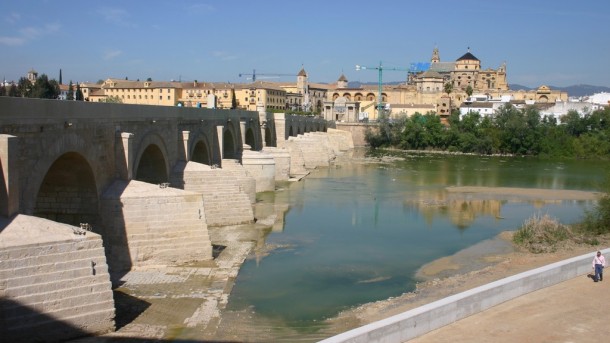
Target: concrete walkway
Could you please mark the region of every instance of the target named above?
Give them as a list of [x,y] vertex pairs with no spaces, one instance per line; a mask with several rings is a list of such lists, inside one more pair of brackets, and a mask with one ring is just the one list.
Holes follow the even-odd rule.
[[409,341],[417,343],[460,342],[601,342],[610,340],[610,279],[610,275],[606,275],[607,280],[595,283],[584,274],[564,282],[527,294],[433,331]]

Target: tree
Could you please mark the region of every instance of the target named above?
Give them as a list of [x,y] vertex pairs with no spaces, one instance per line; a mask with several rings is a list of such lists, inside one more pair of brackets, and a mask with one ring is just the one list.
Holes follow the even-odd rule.
[[3,84],[1,85],[0,86],[0,96],[6,96],[7,94],[7,90],[4,84]]
[[448,82],[444,84],[444,91],[447,95],[451,95],[449,94],[451,93],[453,89],[453,85],[449,82]]
[[152,81],[152,77],[151,79],[150,77],[146,79],[146,81],[151,82]]
[[473,88],[469,85],[468,85],[465,90],[465,91],[469,98],[473,93]]
[[11,86],[8,91],[8,96],[12,97],[16,97],[20,96],[19,93],[19,91],[17,87],[13,82],[11,85]]
[[237,101],[235,92],[233,89],[232,93],[231,108],[232,109],[236,109],[237,107]]
[[123,103],[122,99],[117,96],[109,96],[100,102],[111,103]]
[[27,97],[29,97],[30,91],[31,93],[32,86],[31,82],[26,78],[25,77],[21,77],[18,82],[17,87],[17,91],[18,91],[16,96]]
[[82,92],[80,88],[80,84],[77,83],[76,93],[75,96],[75,100],[78,101],[83,101],[84,99],[84,97]]
[[63,84],[62,75],[62,69],[60,69],[59,74],[59,83],[60,85]]
[[29,92],[28,97],[34,98],[55,99],[59,96],[60,92],[59,85],[56,80],[49,80],[47,74],[43,74],[39,76]]
[[75,98],[74,93],[74,89],[72,81],[70,79],[66,100],[74,100]]

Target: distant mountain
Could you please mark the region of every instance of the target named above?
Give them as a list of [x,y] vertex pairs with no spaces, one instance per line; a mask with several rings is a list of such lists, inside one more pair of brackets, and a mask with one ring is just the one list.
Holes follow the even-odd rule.
[[[579,97],[583,96],[592,95],[596,93],[605,92],[610,92],[610,87],[589,85],[579,84],[581,85],[576,85],[564,87],[548,86],[554,90],[559,90],[567,92],[569,97]],[[535,89],[529,87],[517,84],[510,84],[509,87],[512,90],[530,90]]]

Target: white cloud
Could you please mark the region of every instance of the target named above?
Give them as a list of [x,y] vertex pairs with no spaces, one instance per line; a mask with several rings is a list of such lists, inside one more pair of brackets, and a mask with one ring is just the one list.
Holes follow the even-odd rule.
[[103,8],[99,8],[96,12],[101,15],[103,19],[111,23],[119,26],[130,27],[135,27],[138,26],[134,23],[129,21],[130,16],[128,12],[122,9],[118,8],[113,8],[105,7]]
[[0,37],[0,44],[4,45],[13,46],[23,45],[30,41],[55,33],[59,31],[62,25],[55,23],[52,24],[47,24],[41,27],[37,27],[31,26],[22,28],[18,30],[19,34],[15,36],[4,36]]
[[115,58],[122,54],[122,51],[118,50],[109,50],[111,51],[106,51],[103,58],[106,60],[110,60]]
[[13,12],[12,12],[7,16],[5,17],[5,21],[7,21],[9,23],[14,24],[17,22],[21,19],[21,15],[17,13]]
[[215,7],[213,5],[207,4],[195,4],[188,7],[188,9],[189,12],[197,12],[198,14],[205,13],[209,13],[215,11]]
[[0,37],[0,44],[3,45],[12,46],[16,46],[23,45],[24,44],[26,40],[22,37]]

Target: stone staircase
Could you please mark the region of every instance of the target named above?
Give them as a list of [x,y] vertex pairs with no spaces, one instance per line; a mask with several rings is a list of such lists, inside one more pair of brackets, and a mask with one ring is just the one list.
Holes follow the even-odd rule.
[[104,234],[104,239],[109,246],[108,253],[111,271],[127,270],[135,266],[161,264],[173,264],[212,259],[212,248],[208,233],[203,204],[202,194],[133,180],[129,182],[116,181],[102,195],[101,206]]
[[238,160],[230,159],[222,159],[222,169],[231,173],[235,178],[239,184],[243,192],[247,194],[252,205],[256,202],[256,181],[246,170],[240,163]]
[[3,341],[57,341],[86,335],[107,333],[114,330],[114,302],[102,239],[99,235],[69,225],[29,216],[19,215],[11,220],[2,219],[4,229],[0,233],[0,316],[1,320],[0,335]]
[[189,161],[186,165],[178,166],[173,174],[172,184],[181,184],[185,190],[202,194],[206,220],[209,226],[220,226],[250,223],[254,222],[254,217],[250,197],[243,189],[243,183],[253,181],[251,180],[241,180],[236,176],[236,172],[225,169],[217,168],[213,168],[207,165]]

